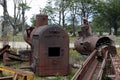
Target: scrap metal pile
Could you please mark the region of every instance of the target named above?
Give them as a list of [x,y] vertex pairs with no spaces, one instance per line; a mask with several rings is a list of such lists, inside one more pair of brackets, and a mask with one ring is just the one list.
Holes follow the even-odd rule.
[[89,24],[87,20],[85,19],[84,18],[84,23],[81,28],[81,31],[79,32],[79,36],[75,42],[75,50],[77,50],[80,54],[84,55],[88,55],[88,58],[83,62],[82,67],[80,67],[72,79],[73,80],[101,80],[105,79],[106,80],[105,78],[108,78],[114,80],[120,80],[120,67],[119,63],[120,59],[118,54],[117,56],[116,46],[115,48],[113,41],[110,37],[102,37],[100,38],[92,34],[90,25]]
[[[25,66],[21,68],[28,68],[32,70],[35,74],[35,75],[42,76],[49,76],[64,75],[68,75],[70,72],[69,55],[69,37],[66,31],[59,25],[48,25],[48,16],[43,14],[38,14],[36,17],[36,25],[35,27],[31,27],[25,30],[24,34],[24,38],[27,43],[30,44],[31,48],[31,50],[30,51],[26,50],[23,50],[19,51],[19,54],[16,54],[14,51],[10,50],[10,46],[8,45],[4,46],[0,53],[2,55],[3,59],[4,65],[10,65],[9,62],[10,60],[21,61],[27,61],[31,64],[29,66]],[[26,78],[25,80],[27,80]]]
[[[49,76],[64,75],[68,75],[71,71],[69,61],[69,37],[67,33],[61,26],[57,25],[48,25],[48,17],[47,15],[39,14],[36,17],[36,25],[35,27],[31,27],[25,30],[24,34],[24,38],[27,43],[31,46],[31,50],[25,50],[19,51],[19,54],[16,54],[16,52],[12,50],[11,50],[9,45],[5,45],[1,50],[0,48],[0,56],[1,58],[2,56],[4,65],[10,65],[9,61],[18,61],[29,62],[30,65],[21,68],[29,68],[36,74],[34,75],[43,76]],[[99,37],[92,34],[92,30],[87,20],[85,18],[83,22],[84,23],[81,28],[81,31],[78,32],[79,35],[76,41],[75,42],[75,50],[79,52],[80,54],[89,56],[88,57],[84,62],[83,61],[82,68],[81,66],[73,77],[72,80],[101,80],[106,76],[114,80],[120,80],[120,66],[119,62],[120,60],[120,56],[118,55],[117,54],[116,48],[114,45],[114,41],[109,37]],[[33,73],[6,68],[0,67],[0,72],[8,72],[13,74],[12,76],[2,77],[0,77],[0,80],[10,79],[13,80],[34,80],[34,78]]]

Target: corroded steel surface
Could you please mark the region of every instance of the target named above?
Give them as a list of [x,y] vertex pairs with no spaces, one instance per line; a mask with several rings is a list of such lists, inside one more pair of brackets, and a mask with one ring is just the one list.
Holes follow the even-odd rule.
[[98,48],[104,45],[111,45],[112,44],[112,40],[108,37],[103,37],[99,38],[98,36],[93,35],[91,31],[91,27],[88,22],[88,21],[84,19],[84,22],[81,28],[81,31],[78,32],[79,35],[77,39],[74,44],[75,48],[75,50],[76,50],[81,54],[86,55],[90,55],[90,54],[93,50]]
[[36,17],[36,27],[39,27],[44,25],[48,25],[48,16],[44,14],[37,14]]
[[32,62],[31,60],[32,66],[31,64],[33,71],[34,71],[36,75],[42,76],[59,75],[57,74],[62,75],[66,75],[70,72],[69,57],[69,38],[67,33],[61,26],[57,25],[47,25],[48,23],[48,17],[47,15],[39,14],[37,15],[36,16],[36,24],[35,28],[31,28],[27,29],[24,33],[24,37],[25,41],[31,45],[32,55],[31,53],[32,58]]
[[95,57],[97,52],[97,50],[94,50],[91,54],[85,61],[82,66],[76,73],[71,80],[91,80],[89,79],[93,76],[92,75],[94,72],[98,63],[98,62]]
[[34,31],[38,29],[40,27],[44,25],[48,25],[48,16],[43,14],[37,14],[36,17],[36,26],[34,27],[29,27],[29,28],[25,30],[24,35],[24,40],[29,44],[31,45],[29,46],[32,46],[32,42],[33,36]]
[[84,19],[83,22],[83,24],[81,28],[81,31],[78,32],[79,35],[77,39],[74,44],[75,45],[75,49],[81,54],[89,55],[95,48],[96,44],[96,42],[97,42],[99,38],[97,36],[93,36],[92,32],[91,31],[91,27],[86,19]]
[[117,55],[113,57],[111,56],[112,63],[115,73],[116,77],[115,75],[115,80],[120,80],[120,55]]
[[[114,49],[115,49],[114,46],[109,45],[111,46],[109,46],[105,45],[107,46],[102,46],[100,50],[97,49],[96,52],[94,50],[93,53],[89,54],[91,55],[89,56],[88,57],[84,62],[82,66],[76,73],[72,79],[73,80],[102,80],[102,78],[104,74],[104,70],[106,66],[108,59],[109,61],[109,56],[112,55],[114,56],[116,53]],[[118,71],[117,71],[114,71],[117,72],[116,79],[118,80],[120,79],[117,79],[119,74],[118,75]],[[117,70],[118,70],[119,62],[117,65],[116,63],[117,68]],[[115,63],[115,62],[112,61],[112,63],[114,63],[113,66],[115,66]],[[114,69],[116,69],[115,67]],[[111,51],[112,50],[114,51]]]
[[98,37],[94,36],[91,36],[87,37],[83,39],[83,37],[78,38],[75,42],[74,44],[75,48],[75,50],[77,50],[80,54],[87,55],[89,55],[95,48],[97,40],[98,42]]
[[9,45],[5,45],[1,50],[0,48],[0,56],[3,55],[4,52],[10,48],[10,46]]
[[33,52],[32,54],[33,56],[33,69],[35,73],[36,74],[40,76],[45,76],[56,75],[60,74],[58,75],[66,75],[68,74],[70,70],[69,65],[69,39],[68,35],[66,31],[64,31],[64,29],[57,25],[44,25],[46,26],[42,26],[37,29],[33,34],[33,40],[32,45],[33,43],[33,50],[32,48]]

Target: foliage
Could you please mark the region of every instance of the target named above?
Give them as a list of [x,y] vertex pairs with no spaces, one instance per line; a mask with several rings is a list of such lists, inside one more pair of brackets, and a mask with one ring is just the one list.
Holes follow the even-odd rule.
[[[119,7],[120,9],[120,4],[119,6],[120,1],[118,0],[111,0],[103,1],[105,0],[101,0],[97,2],[94,7],[95,13],[94,14],[94,18],[92,19],[99,19],[99,22],[102,17],[101,23],[102,22],[104,27],[108,26],[109,27],[110,35],[111,33],[111,29],[113,26],[114,30],[114,34],[117,35],[117,31],[118,27],[119,23],[118,25],[119,21],[120,13]],[[100,24],[98,22],[95,23]],[[100,15],[101,18],[99,18]],[[107,22],[107,26],[106,24]]]
[[93,32],[101,32],[99,33],[104,32],[109,32],[109,24],[104,18],[100,16],[98,16],[94,17],[94,18],[91,25],[92,25],[92,28]]
[[26,23],[24,22],[26,21],[25,16],[25,12],[30,9],[30,8],[26,2],[26,0],[12,0],[13,2],[13,6],[14,10],[12,11],[14,12],[13,16],[10,16],[8,11],[7,8],[7,0],[4,0],[4,3],[2,5],[4,14],[3,18],[4,16],[4,21],[7,21],[4,23],[9,23],[9,26],[10,24],[13,28],[13,35],[16,35],[17,34],[17,30],[21,30],[21,27],[23,29],[24,28]]
[[30,19],[30,20],[32,24],[31,26],[35,26],[36,24],[36,18],[34,14]]
[[[75,35],[76,31],[76,29],[77,31],[76,26],[78,26],[78,25],[83,18],[88,18],[86,19],[90,18],[93,12],[93,4],[95,4],[95,0],[49,0],[47,5],[46,6],[43,10],[43,12],[47,14],[51,20],[53,20],[54,23],[61,25],[65,28],[67,29],[71,29],[70,33],[71,31],[75,37]],[[71,26],[68,25],[70,24]],[[70,27],[72,28],[67,28]],[[69,26],[66,26],[67,25]]]

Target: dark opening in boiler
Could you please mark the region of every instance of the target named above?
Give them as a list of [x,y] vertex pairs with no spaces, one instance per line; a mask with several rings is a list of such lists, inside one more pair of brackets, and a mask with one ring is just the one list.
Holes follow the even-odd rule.
[[60,48],[58,47],[49,47],[48,52],[48,56],[51,57],[56,57],[60,56]]

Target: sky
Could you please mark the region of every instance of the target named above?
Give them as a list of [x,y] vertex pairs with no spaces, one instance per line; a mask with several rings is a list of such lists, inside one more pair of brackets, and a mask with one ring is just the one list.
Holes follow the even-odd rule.
[[[48,0],[27,0],[28,5],[32,8],[30,10],[26,12],[27,22],[30,26],[31,25],[30,20],[30,19],[32,16],[33,15],[41,13],[40,12],[40,8],[44,8],[46,4],[46,1]],[[13,11],[14,13],[13,9],[14,11],[13,7],[14,8],[13,4],[13,0],[7,0],[8,2],[7,3],[8,11],[11,16],[13,16]],[[3,9],[1,5],[0,6],[0,16],[4,15],[3,14]]]

